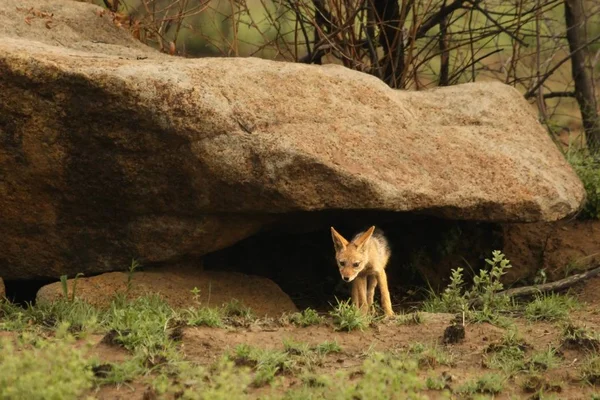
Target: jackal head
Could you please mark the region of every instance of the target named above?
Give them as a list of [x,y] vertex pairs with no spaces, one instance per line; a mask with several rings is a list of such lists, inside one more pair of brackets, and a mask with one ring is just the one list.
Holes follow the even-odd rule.
[[349,242],[332,227],[331,228],[332,237],[336,253],[336,259],[342,279],[347,282],[351,282],[365,267],[368,262],[368,243],[374,231],[375,227],[374,225],[351,242]]

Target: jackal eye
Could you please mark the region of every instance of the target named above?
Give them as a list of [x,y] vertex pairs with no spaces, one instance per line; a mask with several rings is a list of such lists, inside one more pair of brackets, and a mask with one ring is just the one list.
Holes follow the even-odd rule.
[[353,265],[354,268],[358,268],[360,266],[360,262],[354,262]]
[[343,267],[344,265],[345,267],[345,261],[339,261],[339,265]]

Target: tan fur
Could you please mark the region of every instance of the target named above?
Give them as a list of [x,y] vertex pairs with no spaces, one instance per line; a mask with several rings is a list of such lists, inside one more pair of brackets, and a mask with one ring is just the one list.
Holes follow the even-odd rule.
[[392,308],[385,269],[390,256],[390,250],[386,238],[382,235],[374,234],[375,225],[367,230],[358,234],[349,242],[331,226],[331,231],[336,253],[336,259],[343,281],[352,282],[352,301],[355,306],[366,312],[370,310],[373,303],[375,288],[379,285],[383,310],[388,317],[394,315]]

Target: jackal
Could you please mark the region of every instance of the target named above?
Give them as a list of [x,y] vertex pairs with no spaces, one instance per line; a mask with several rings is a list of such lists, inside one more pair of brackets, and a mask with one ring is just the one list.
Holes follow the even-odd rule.
[[353,282],[352,291],[352,302],[357,308],[368,312],[373,304],[375,287],[379,284],[382,306],[386,316],[394,315],[392,308],[385,269],[391,254],[388,243],[383,234],[375,231],[375,225],[367,230],[359,233],[349,242],[331,226],[331,231],[336,253],[336,259],[342,279],[347,282]]

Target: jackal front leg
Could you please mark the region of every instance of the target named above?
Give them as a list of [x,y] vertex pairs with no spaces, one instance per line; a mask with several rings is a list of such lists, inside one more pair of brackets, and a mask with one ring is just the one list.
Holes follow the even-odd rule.
[[378,283],[377,276],[371,275],[367,277],[367,292],[368,308],[370,311],[374,301],[374,294]]
[[394,313],[392,309],[390,295],[388,286],[387,277],[384,269],[377,276],[379,283],[381,297],[382,307],[384,311],[386,316],[394,316]]
[[357,279],[356,279],[352,282],[351,293],[352,303],[356,308],[360,308],[359,287],[359,283]]
[[360,277],[356,277],[353,283],[353,304],[359,309],[364,312],[368,312],[367,295],[367,281],[366,277],[362,277],[358,276]]

